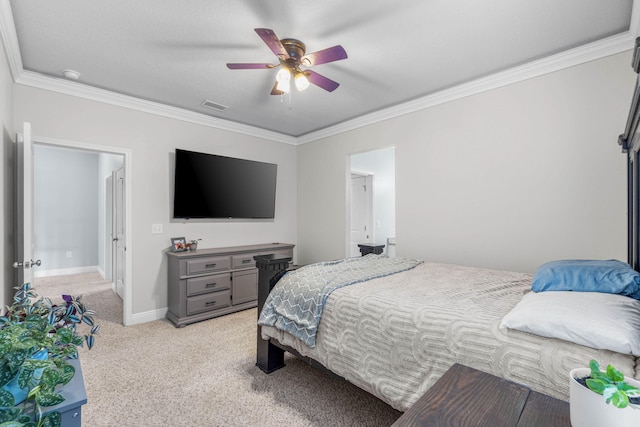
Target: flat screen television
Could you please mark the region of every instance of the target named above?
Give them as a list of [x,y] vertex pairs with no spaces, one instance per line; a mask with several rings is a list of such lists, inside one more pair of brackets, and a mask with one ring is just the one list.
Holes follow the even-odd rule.
[[273,219],[275,214],[277,164],[273,164],[223,156],[176,149],[175,154],[174,196],[173,214],[174,218],[239,219]]

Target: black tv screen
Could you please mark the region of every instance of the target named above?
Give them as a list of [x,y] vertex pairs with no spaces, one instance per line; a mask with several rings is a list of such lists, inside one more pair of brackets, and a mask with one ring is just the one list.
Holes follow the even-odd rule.
[[275,209],[276,183],[277,164],[273,164],[176,149],[175,156],[174,197],[173,218],[211,218],[274,219]]

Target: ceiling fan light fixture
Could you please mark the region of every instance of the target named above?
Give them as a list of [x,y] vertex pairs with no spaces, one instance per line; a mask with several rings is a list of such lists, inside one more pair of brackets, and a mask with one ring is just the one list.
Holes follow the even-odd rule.
[[308,88],[310,84],[307,78],[303,72],[297,72],[294,79],[295,80],[295,84],[298,91],[302,91]]
[[282,92],[287,93],[290,91],[290,80],[281,80],[283,81],[278,81],[277,84],[276,89]]
[[291,74],[290,70],[286,67],[282,67],[278,72],[276,76],[276,80],[279,84],[284,82],[289,83],[289,82],[291,78]]

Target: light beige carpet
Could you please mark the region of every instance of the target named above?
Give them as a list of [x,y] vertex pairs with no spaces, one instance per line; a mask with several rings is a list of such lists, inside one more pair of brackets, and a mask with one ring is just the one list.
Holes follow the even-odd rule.
[[83,426],[376,426],[390,426],[401,414],[386,404],[354,386],[317,370],[290,356],[286,360],[287,366],[269,375],[265,374],[255,366],[255,350],[257,309],[253,309],[178,328],[164,320],[126,327],[122,326],[122,301],[109,289],[84,292],[84,301],[96,311],[101,328],[92,351],[81,349],[81,360],[89,402],[83,407]]
[[69,275],[34,278],[31,285],[35,288],[38,295],[52,299],[60,299],[63,294],[74,295],[82,295],[105,290],[111,289],[112,285],[111,281],[107,281],[97,272],[89,272]]

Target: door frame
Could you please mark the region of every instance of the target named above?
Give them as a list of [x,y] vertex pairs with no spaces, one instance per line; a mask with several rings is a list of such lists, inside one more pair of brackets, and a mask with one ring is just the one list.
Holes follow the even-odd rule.
[[360,153],[351,153],[346,156],[345,197],[345,224],[344,257],[347,258],[351,256],[351,219],[352,199],[351,182],[352,174],[367,176],[372,176],[371,209],[372,232],[372,236],[375,236],[375,195],[373,189],[375,182],[375,174],[371,172],[362,170],[352,169],[351,162],[351,157]]
[[126,234],[125,239],[125,281],[123,300],[123,324],[126,326],[130,325],[132,320],[132,247],[132,217],[131,208],[132,204],[131,199],[131,179],[126,178],[132,176],[132,152],[130,149],[79,142],[32,135],[31,138],[33,144],[47,145],[111,154],[123,155],[124,159],[123,165],[125,173],[125,210],[124,214],[125,222],[125,230]]

